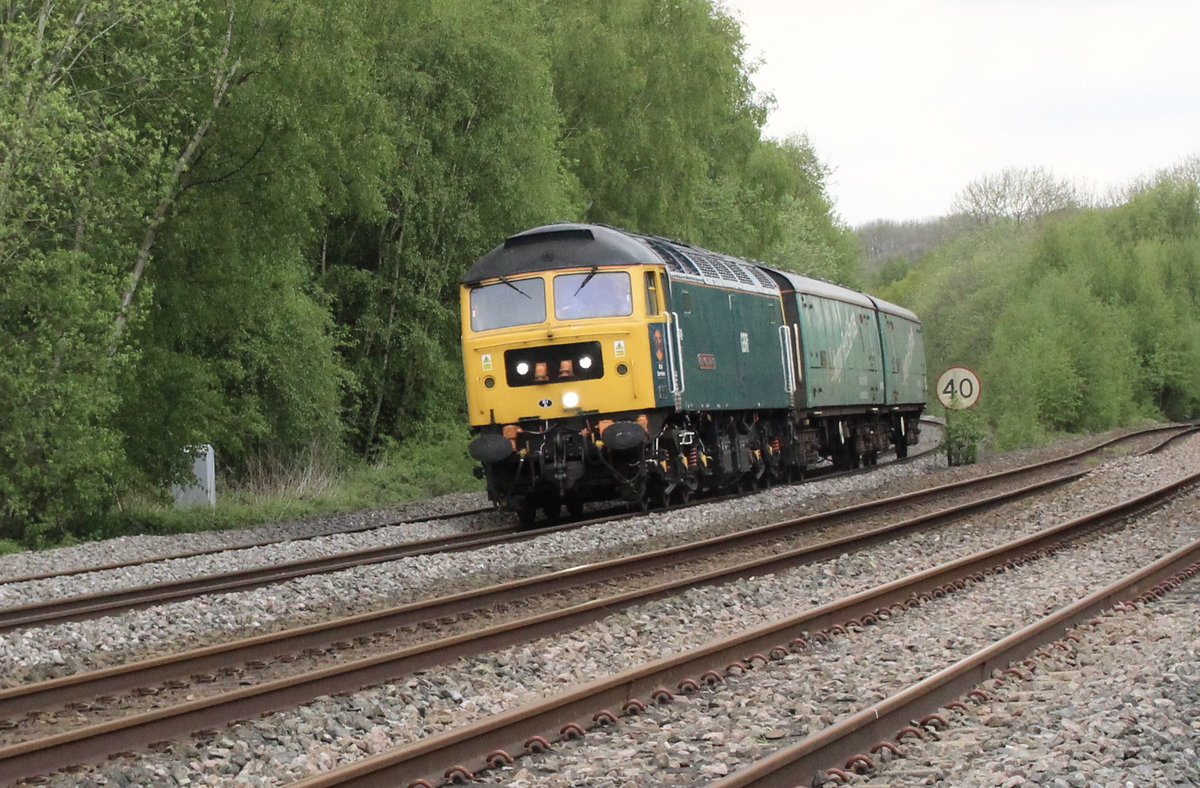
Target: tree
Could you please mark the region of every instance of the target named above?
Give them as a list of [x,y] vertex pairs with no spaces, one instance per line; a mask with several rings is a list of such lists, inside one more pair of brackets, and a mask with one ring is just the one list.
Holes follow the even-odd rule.
[[952,203],[952,212],[966,214],[980,224],[990,224],[1003,219],[1025,222],[1055,212],[1078,208],[1083,202],[1079,189],[1069,180],[1059,178],[1043,167],[1016,168],[1010,166],[997,173],[983,176],[967,184],[955,197]]
[[370,216],[351,212],[330,217],[322,242],[320,282],[332,293],[334,313],[347,332],[346,359],[356,383],[350,394],[348,413],[356,450],[366,453],[385,441],[404,439],[422,420],[456,418],[462,406],[461,373],[457,358],[457,280],[473,260],[505,236],[525,227],[574,215],[575,181],[566,171],[558,149],[559,118],[542,43],[527,34],[538,27],[537,5],[527,0],[485,5],[463,0],[378,6],[367,14],[367,29],[374,33],[372,89],[380,98],[379,122],[386,131],[396,164],[388,171],[382,212]]
[[555,97],[563,119],[562,151],[585,196],[583,219],[696,241],[706,230],[697,208],[709,183],[745,164],[759,141],[766,106],[755,101],[740,28],[724,10],[705,0],[617,0],[599,4],[585,0],[567,0],[543,5]]
[[4,366],[0,405],[12,417],[0,424],[0,526],[15,535],[103,512],[130,477],[114,418],[121,401],[118,377],[136,358],[136,352],[118,341],[127,317],[121,304],[132,274],[146,263],[138,251],[169,187],[183,139],[193,135],[207,105],[199,98],[222,53],[220,30],[227,30],[228,17],[200,0],[163,4],[133,4],[116,0],[80,0],[74,3],[6,2],[0,27],[0,270],[4,292],[0,330],[0,357]]

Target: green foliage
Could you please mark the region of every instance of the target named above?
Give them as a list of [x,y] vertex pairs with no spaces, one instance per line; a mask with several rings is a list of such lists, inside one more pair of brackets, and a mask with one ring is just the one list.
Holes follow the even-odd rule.
[[[677,237],[849,284],[857,283],[858,243],[834,215],[825,185],[828,173],[804,138],[777,142],[760,138],[767,105],[754,97],[740,29],[724,9],[710,0],[565,0],[412,0],[406,3],[182,0],[165,4],[96,0],[50,3],[15,0],[0,13],[0,404],[15,417],[0,425],[0,532],[30,542],[132,528],[128,513],[115,527],[107,516],[115,502],[154,500],[186,469],[185,446],[214,443],[224,487],[252,488],[265,469],[283,479],[318,455],[339,472],[366,479],[362,458],[389,458],[372,484],[395,495],[450,487],[467,466],[463,456],[415,449],[420,435],[439,447],[465,444],[423,425],[461,423],[464,409],[458,346],[457,280],[470,262],[512,232],[551,220],[589,219]],[[399,447],[444,469],[427,478],[397,464]],[[192,513],[141,524],[167,530],[205,516]],[[223,504],[216,520],[232,524],[255,516]],[[370,498],[365,488],[320,505],[354,505]]]
[[737,23],[722,9],[707,0],[614,0],[600,4],[585,0],[562,0],[541,5],[556,98],[563,118],[562,149],[588,200],[582,219],[692,239],[701,238],[705,229],[695,205],[711,179],[730,173],[746,163],[758,143],[766,108],[754,100],[749,69],[743,58],[745,46]]
[[997,446],[1005,448],[1042,442],[1055,433],[1105,430],[1150,416],[1179,420],[1200,417],[1200,210],[1195,182],[1166,178],[1116,208],[1061,215],[1035,223],[1000,222],[943,246],[881,294],[913,308],[925,322],[930,375],[952,364],[965,364],[980,370],[985,388],[982,409],[996,431]]
[[351,391],[348,414],[356,449],[367,452],[384,436],[404,438],[422,421],[464,411],[460,369],[457,360],[457,281],[471,261],[512,231],[574,213],[571,200],[576,188],[558,152],[559,119],[541,42],[527,35],[538,23],[535,3],[480,4],[462,1],[376,6],[370,28],[382,32],[375,41],[373,87],[382,103],[380,122],[387,130],[395,161],[383,193],[385,211],[378,215],[347,214],[331,220],[323,238],[321,282],[332,294],[334,313],[347,332],[346,360],[357,384]]
[[836,218],[825,185],[828,174],[805,137],[795,137],[781,142],[765,141],[754,150],[747,165],[715,182],[710,189],[735,190],[736,198],[702,205],[700,213],[706,228],[702,241],[717,249],[770,263],[783,269],[821,278],[852,287],[860,286],[859,244],[853,233]]
[[986,419],[980,412],[974,409],[947,411],[943,446],[950,466],[973,464],[977,461],[979,444],[988,434]]
[[102,302],[113,294],[104,277],[91,272],[85,255],[63,251],[48,253],[32,252],[4,267],[4,287],[0,288],[0,401],[7,416],[0,421],[0,535],[37,542],[63,532],[67,523],[104,512],[115,497],[124,459],[119,435],[111,423],[119,398],[114,377],[129,358],[95,351],[108,340],[110,326]]

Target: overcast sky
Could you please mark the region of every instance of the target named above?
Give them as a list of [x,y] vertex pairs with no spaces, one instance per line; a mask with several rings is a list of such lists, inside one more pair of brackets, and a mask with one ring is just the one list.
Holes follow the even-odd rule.
[[777,103],[765,131],[775,138],[806,132],[822,160],[835,170],[830,184],[839,214],[853,226],[875,219],[921,219],[945,213],[955,193],[971,179],[1010,166],[1047,166],[1057,175],[1081,179],[1094,189],[1116,186],[1200,152],[1200,2],[1155,0],[974,0],[849,2],[836,0],[722,0],[741,21],[751,60],[761,61],[754,79],[758,90],[774,94]]

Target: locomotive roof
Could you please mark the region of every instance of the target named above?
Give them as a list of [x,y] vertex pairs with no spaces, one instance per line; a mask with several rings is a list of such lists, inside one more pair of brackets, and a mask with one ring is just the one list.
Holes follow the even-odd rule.
[[870,309],[874,306],[871,298],[862,293],[826,281],[803,276],[798,274],[772,269],[789,282],[794,290],[799,293],[835,300]]
[[879,311],[887,314],[891,314],[913,322],[920,323],[919,318],[911,311],[905,308],[873,296],[869,296],[876,306]]
[[654,261],[656,256],[644,243],[632,236],[616,229],[598,225],[561,223],[536,228],[511,236],[478,260],[467,272],[461,280],[464,284],[473,284],[489,279],[570,267],[583,267],[595,265],[626,265],[643,264]]
[[913,313],[903,308],[835,284],[779,270],[662,237],[637,234],[600,224],[556,223],[535,228],[513,235],[479,259],[462,278],[462,284],[472,285],[490,279],[568,268],[608,265],[663,264],[679,277],[745,290],[779,292],[779,284],[771,274],[784,279],[798,292],[842,301],[919,322]]
[[778,292],[778,286],[766,272],[746,261],[661,237],[635,234],[604,225],[559,223],[532,229],[512,236],[478,260],[461,279],[462,283],[470,285],[489,279],[560,269],[604,265],[662,264],[678,276],[734,288],[758,291]]

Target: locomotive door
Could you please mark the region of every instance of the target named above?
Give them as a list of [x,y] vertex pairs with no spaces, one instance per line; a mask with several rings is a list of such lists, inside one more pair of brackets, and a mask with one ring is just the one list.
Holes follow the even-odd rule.
[[779,329],[779,352],[790,375],[787,390],[788,401],[794,409],[803,409],[807,404],[807,369],[804,355],[805,339],[801,334],[801,297],[795,290],[793,285],[786,275],[768,268],[759,268],[773,279],[779,287],[783,311],[783,324]]
[[[653,351],[661,366],[665,355],[665,368],[656,364],[656,401],[659,406],[673,406],[678,409],[683,407],[683,395],[686,385],[683,366],[682,344],[683,334],[676,302],[672,296],[673,284],[669,272],[665,272],[665,281],[656,279],[664,285],[660,289],[665,300],[665,322],[651,326]],[[662,372],[666,373],[664,382]]]
[[783,306],[783,324],[780,328],[781,353],[786,357],[790,371],[789,404],[794,408],[803,408],[806,400],[803,363],[804,359],[800,331],[800,320],[796,294],[787,290],[780,295]]

